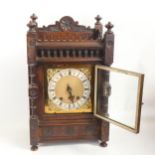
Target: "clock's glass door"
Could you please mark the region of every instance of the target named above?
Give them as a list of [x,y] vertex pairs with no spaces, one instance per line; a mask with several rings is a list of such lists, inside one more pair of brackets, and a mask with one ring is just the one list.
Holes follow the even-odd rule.
[[142,101],[142,95],[143,83],[144,75],[142,74],[124,70],[98,65],[95,68],[95,75],[94,106],[94,114],[95,116],[104,120],[122,127],[131,131],[135,133],[139,132],[140,121],[140,117]]

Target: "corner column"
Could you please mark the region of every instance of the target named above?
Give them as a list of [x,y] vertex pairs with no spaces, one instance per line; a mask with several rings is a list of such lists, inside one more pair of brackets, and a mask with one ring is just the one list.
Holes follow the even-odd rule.
[[[114,27],[113,26],[109,21],[108,23],[105,27],[107,28],[107,30],[104,35],[103,41],[104,45],[104,50],[103,48],[104,53],[103,60],[103,65],[109,66],[113,63],[114,47],[114,33],[110,30]],[[101,90],[102,93],[100,101],[103,102],[102,107],[100,107],[100,110],[106,115],[108,115],[108,102],[109,92],[105,91],[107,88],[107,90],[110,89],[111,85],[110,87],[109,80],[110,76],[109,72],[105,71],[101,74],[100,80],[104,82],[101,83],[103,83],[101,87],[102,87]],[[101,141],[100,145],[103,147],[105,147],[107,146],[107,142],[109,139],[109,130],[110,126],[108,122],[104,121],[102,121],[101,124]]]
[[37,67],[36,58],[36,35],[37,23],[36,21],[37,17],[34,13],[30,18],[31,18],[30,22],[26,25],[29,27],[29,30],[27,34],[27,47],[28,65],[29,83],[29,98],[30,116],[30,138],[31,150],[34,151],[38,149],[39,135],[39,121],[38,116],[37,107],[39,92],[39,88],[37,82],[37,78],[36,71]]

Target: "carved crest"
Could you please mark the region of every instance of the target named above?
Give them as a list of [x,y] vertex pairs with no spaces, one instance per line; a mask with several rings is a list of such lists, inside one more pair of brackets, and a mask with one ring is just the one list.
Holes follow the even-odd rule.
[[31,17],[31,21],[28,23],[29,31],[30,32],[36,32],[37,34],[36,40],[39,42],[54,42],[78,41],[97,40],[95,39],[101,40],[102,38],[102,33],[103,27],[101,23],[100,22],[101,18],[99,15],[95,18],[96,20],[95,27],[93,28],[88,27],[81,25],[80,26],[76,20],[75,22],[73,18],[69,16],[65,16],[60,19],[60,20],[55,22],[55,24],[47,25],[49,26],[38,27],[38,25],[36,21],[37,17],[34,13]]
[[78,25],[78,22],[73,20],[73,18],[68,16],[65,16],[61,18],[60,21],[55,21],[57,22],[53,25],[49,25],[46,27],[44,26],[41,28],[38,29],[40,30],[55,32],[67,31],[78,32],[90,32],[93,30],[89,28],[91,27],[86,27],[82,25]]
[[56,41],[56,42],[63,41],[78,41],[89,40],[93,38],[93,29],[89,28],[91,27],[86,27],[82,25],[78,25],[78,22],[75,22],[72,17],[67,16],[65,16],[61,18],[60,21],[55,21],[57,22],[53,25],[48,25],[47,27],[43,26],[42,28],[38,28],[38,31],[37,40],[42,42],[43,41],[51,41],[49,42]]

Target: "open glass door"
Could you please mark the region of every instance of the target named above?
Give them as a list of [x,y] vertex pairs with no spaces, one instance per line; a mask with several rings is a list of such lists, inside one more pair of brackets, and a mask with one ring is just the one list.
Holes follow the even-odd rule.
[[95,82],[94,87],[95,85],[94,94],[94,115],[99,118],[119,126],[135,133],[139,133],[140,121],[141,109],[142,101],[142,97],[143,85],[144,75],[139,73],[124,70],[111,67],[109,67],[101,65],[96,65],[95,68]]

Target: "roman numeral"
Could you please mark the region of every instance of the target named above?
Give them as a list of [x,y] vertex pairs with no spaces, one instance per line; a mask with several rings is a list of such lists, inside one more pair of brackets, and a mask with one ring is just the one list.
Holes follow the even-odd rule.
[[87,97],[86,96],[82,96],[82,98],[87,99]]
[[54,91],[54,89],[49,89],[49,91]]
[[56,83],[58,81],[50,80],[54,83]]
[[68,104],[68,109],[70,109],[70,104]]
[[83,83],[87,81],[87,79],[86,79],[82,81]]
[[57,97],[55,96],[51,99],[55,100]]
[[63,76],[61,72],[59,73],[60,77],[64,77]]
[[60,107],[62,104],[62,102],[60,102],[59,105]]
[[68,73],[68,75],[71,75],[71,70],[69,70]]

